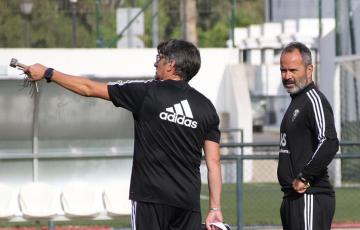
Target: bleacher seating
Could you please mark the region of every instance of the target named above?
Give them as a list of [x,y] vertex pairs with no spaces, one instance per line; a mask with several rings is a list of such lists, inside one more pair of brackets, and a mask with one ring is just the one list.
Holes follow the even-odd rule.
[[49,219],[61,213],[61,207],[59,201],[59,191],[54,187],[46,183],[40,182],[29,182],[24,185],[20,188],[19,199],[20,208],[24,218],[29,219],[36,218],[34,219],[41,218],[41,219],[45,218]]
[[99,215],[101,211],[101,189],[96,187],[93,185],[83,182],[71,182],[65,186],[61,194],[61,201],[64,210],[65,216],[72,217],[95,217]]
[[125,182],[119,182],[119,183],[107,185],[104,189],[103,197],[104,201],[105,208],[109,216],[130,215],[131,207],[131,203],[129,199],[128,200],[129,183]]
[[16,204],[17,200],[17,195],[18,195],[17,191],[13,188],[5,184],[0,184],[0,219],[10,219],[16,215],[17,211],[19,211],[18,205]]
[[0,183],[0,221],[6,221],[13,222],[45,219],[52,220],[70,220],[75,218],[104,219],[111,219],[119,216],[130,215],[131,211],[131,205],[128,199],[129,184],[121,182],[114,182],[103,187],[96,184],[92,184],[83,182],[70,182],[61,188],[42,182],[28,182],[18,188],[12,187],[4,183]]

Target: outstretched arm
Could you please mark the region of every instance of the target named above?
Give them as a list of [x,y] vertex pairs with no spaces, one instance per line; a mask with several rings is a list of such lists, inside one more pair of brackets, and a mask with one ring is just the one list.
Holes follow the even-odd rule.
[[211,222],[223,222],[223,218],[221,208],[221,195],[222,185],[221,172],[220,151],[220,147],[218,143],[212,141],[206,140],[204,146],[205,158],[207,166],[208,172],[208,176],[209,196],[210,194],[209,201],[209,207],[210,209],[207,216],[205,223],[208,230],[211,230],[210,225]]
[[[101,98],[106,100],[110,100],[107,87],[107,83],[99,82],[83,77],[74,76],[66,74],[56,70],[54,70],[52,75],[51,81],[56,83],[61,86],[73,92],[83,96],[90,97],[94,97]],[[43,79],[47,67],[40,64],[35,64],[30,66],[29,66],[24,70],[28,75],[30,81],[38,81]]]

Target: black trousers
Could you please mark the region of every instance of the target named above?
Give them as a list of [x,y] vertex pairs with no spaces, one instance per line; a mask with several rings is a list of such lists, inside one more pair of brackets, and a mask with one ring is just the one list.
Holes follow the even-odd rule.
[[283,228],[285,230],[331,230],[331,224],[335,211],[335,196],[326,194],[304,194],[294,197],[285,197],[282,202],[280,210],[281,217]]
[[201,227],[201,213],[195,211],[187,210],[171,206],[153,203],[139,202],[133,201],[132,212],[131,219],[132,217],[132,230],[199,230]]

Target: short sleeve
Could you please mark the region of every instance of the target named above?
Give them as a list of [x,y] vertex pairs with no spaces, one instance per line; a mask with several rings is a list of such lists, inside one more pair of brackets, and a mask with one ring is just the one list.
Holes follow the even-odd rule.
[[212,118],[212,122],[210,123],[208,131],[206,135],[205,139],[208,140],[218,143],[220,143],[220,137],[219,122],[219,118],[216,112],[215,113]]
[[122,107],[136,114],[140,109],[142,105],[148,89],[150,81],[118,81],[116,82],[108,82],[108,90],[110,99],[116,107]]

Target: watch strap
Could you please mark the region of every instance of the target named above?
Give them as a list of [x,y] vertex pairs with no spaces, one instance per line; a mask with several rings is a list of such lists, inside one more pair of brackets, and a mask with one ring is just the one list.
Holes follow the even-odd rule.
[[53,78],[53,73],[54,69],[52,68],[48,68],[45,70],[44,77],[46,79],[47,83],[50,83],[51,81],[52,76]]

